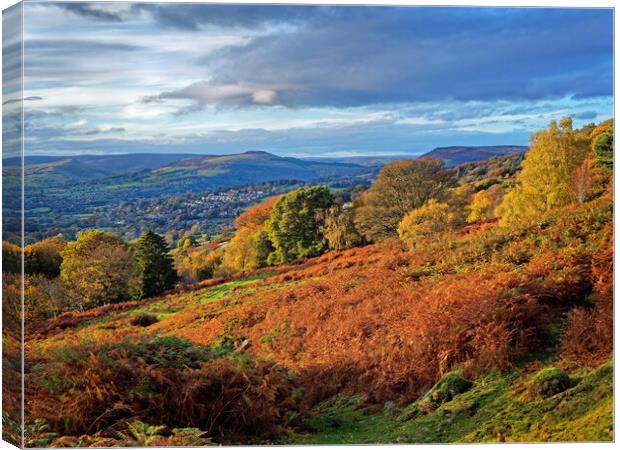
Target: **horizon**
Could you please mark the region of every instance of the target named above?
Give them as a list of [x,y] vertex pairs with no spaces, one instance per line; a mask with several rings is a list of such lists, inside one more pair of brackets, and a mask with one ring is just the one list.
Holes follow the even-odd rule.
[[[129,154],[148,153],[236,154],[254,147],[282,156],[306,157],[418,155],[437,147],[454,146],[528,145],[531,133],[564,116],[572,116],[576,126],[613,117],[612,61],[613,9],[363,6],[254,5],[30,2],[24,5],[24,79],[25,155]],[[5,126],[20,106],[13,77],[6,76],[4,88]],[[20,139],[15,123],[3,131],[7,150]],[[12,42],[4,40],[6,55],[17,49]]]
[[[199,156],[210,156],[215,157],[262,153],[283,158],[308,159],[322,159],[375,158],[400,156],[405,157],[419,157],[436,150],[454,148],[492,148],[515,147],[530,147],[527,145],[507,144],[503,144],[483,146],[465,146],[456,144],[447,146],[435,147],[426,151],[415,153],[407,153],[387,152],[372,154],[328,155],[290,155],[282,154],[276,151],[258,150],[249,150],[232,153],[193,153],[189,152],[169,153],[154,152],[120,153],[99,153],[47,154],[36,154],[24,155],[24,159],[31,158],[66,158],[92,156],[92,157],[111,156],[137,156],[160,155],[187,155],[188,157]],[[8,156],[1,158],[5,160],[20,158],[22,156]]]

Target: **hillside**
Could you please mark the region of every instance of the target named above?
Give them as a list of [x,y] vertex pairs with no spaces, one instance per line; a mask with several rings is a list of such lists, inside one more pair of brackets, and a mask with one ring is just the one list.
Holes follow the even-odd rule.
[[317,162],[288,157],[282,157],[261,151],[249,151],[241,154],[214,156],[200,156],[187,158],[160,168],[153,172],[164,177],[171,175],[184,177],[197,175],[218,179],[220,183],[228,183],[232,180],[241,184],[268,181],[279,179],[290,179],[306,181],[350,174],[360,174],[368,170],[357,164],[328,162]]
[[[82,182],[86,182],[103,178],[153,169],[166,165],[191,156],[187,154],[124,154],[122,155],[79,155],[67,157],[59,156],[26,156],[24,160],[25,165],[24,172],[27,182],[35,186],[50,186],[69,185]],[[19,158],[7,158],[2,161],[5,173],[18,167],[20,163]]]
[[524,146],[518,146],[501,145],[497,146],[461,146],[439,147],[432,150],[420,156],[420,158],[425,157],[444,160],[448,166],[455,166],[461,164],[485,160],[492,157],[523,153],[527,152],[528,147]]
[[[561,325],[569,310],[592,301],[594,294],[611,302],[612,265],[612,203],[606,198],[577,207],[571,206],[548,215],[536,225],[512,231],[498,229],[493,222],[465,227],[449,247],[440,242],[410,252],[395,243],[356,248],[244,275],[231,280],[210,280],[194,291],[71,313],[27,327],[28,412],[49,422],[56,445],[120,444],[117,432],[128,421],[140,420],[171,427],[196,426],[211,421],[207,434],[214,442],[344,443],[581,440],[610,440],[612,425],[612,370],[604,353],[586,364],[573,365],[571,341],[564,340]],[[473,386],[433,407],[423,406],[424,395],[449,370],[456,370],[473,381]],[[531,393],[541,369],[560,366],[568,371],[571,385],[560,393],[540,398]],[[222,395],[234,405],[231,410],[218,402]],[[159,445],[182,442],[161,436]],[[114,401],[114,409],[103,416],[108,401]]]
[[[145,446],[226,444],[613,441],[613,127],[612,121],[575,130],[569,117],[538,132],[530,151],[447,168],[437,159],[402,160],[385,165],[369,187],[357,185],[343,190],[309,184],[265,195],[266,185],[216,194],[215,202],[241,195],[255,204],[235,213],[234,233],[209,236],[199,234],[199,227],[164,236],[148,230],[130,240],[93,228],[70,239],[49,238],[24,247],[3,241],[3,312],[6,316],[3,390],[17,393],[21,358],[15,345],[22,304],[25,327],[26,446]],[[231,157],[210,157],[178,162],[166,169],[173,173],[225,170]],[[5,403],[4,428],[17,434],[18,400]],[[291,163],[262,152],[233,157],[235,167],[257,158],[282,165]],[[172,200],[164,215],[179,214],[178,205]],[[147,220],[158,220],[154,204]]]
[[[154,201],[164,203],[176,202],[175,197],[188,197],[194,194],[206,195],[221,190],[268,183],[293,185],[292,181],[299,183],[325,183],[340,187],[371,182],[378,169],[352,164],[314,162],[278,156],[264,152],[247,152],[241,154],[185,157],[176,159],[171,155],[150,155],[143,161],[141,155],[124,155],[115,159],[111,156],[99,157],[80,157],[43,162],[37,158],[34,164],[26,167],[26,208],[29,219],[26,231],[29,242],[33,240],[28,234],[46,230],[53,224],[53,233],[66,232],[73,234],[79,230],[90,226],[110,211],[122,208],[131,203],[139,203],[143,205],[139,210],[139,215],[145,203]],[[159,226],[166,230],[175,227],[176,213],[167,217],[162,217]],[[185,217],[196,222],[204,219],[203,215]],[[9,198],[4,207],[19,208],[19,204],[11,204]],[[113,222],[128,221],[132,218],[126,215]],[[118,175],[118,170],[142,170]],[[176,160],[167,164],[163,164],[168,157]],[[9,166],[3,170],[16,170],[16,166]],[[185,209],[185,205],[179,204],[179,209]]]

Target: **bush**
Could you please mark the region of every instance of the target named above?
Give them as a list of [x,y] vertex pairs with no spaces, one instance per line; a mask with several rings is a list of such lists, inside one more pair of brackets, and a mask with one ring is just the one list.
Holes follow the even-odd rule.
[[[39,388],[26,400],[29,415],[46,420],[50,432],[66,436],[97,435],[103,438],[118,438],[118,431],[128,429],[128,424],[137,421],[164,424],[171,429],[191,428],[202,430],[218,442],[247,444],[262,439],[273,439],[282,435],[297,414],[298,408],[294,393],[297,387],[292,374],[272,363],[252,359],[246,355],[231,353],[230,349],[197,346],[186,340],[171,336],[162,336],[152,340],[124,341],[115,344],[76,346],[37,361],[37,368],[28,375],[28,384]],[[129,431],[136,440],[152,439],[158,442],[160,429],[140,425],[135,430],[141,436]]]
[[147,327],[158,322],[158,320],[155,316],[148,314],[142,314],[132,319],[130,323],[135,326]]

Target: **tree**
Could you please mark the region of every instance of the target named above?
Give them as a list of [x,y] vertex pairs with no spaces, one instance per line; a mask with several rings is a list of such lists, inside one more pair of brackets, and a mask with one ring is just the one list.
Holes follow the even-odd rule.
[[588,140],[584,134],[573,132],[571,118],[563,118],[559,126],[553,121],[547,129],[534,134],[531,139],[531,147],[524,160],[521,171],[517,176],[517,185],[505,197],[497,212],[501,217],[501,225],[508,226],[528,221],[549,210],[571,203],[574,199],[571,187],[571,182],[574,172],[584,162],[588,149]]
[[398,228],[398,234],[401,240],[408,246],[413,248],[422,240],[437,240],[445,237],[446,234],[454,228],[456,220],[456,214],[450,211],[450,206],[446,203],[441,203],[434,199],[432,199],[419,208],[413,210],[403,219]]
[[25,272],[31,274],[37,273],[50,277],[57,277],[60,273],[60,268],[62,261],[61,253],[67,243],[57,237],[52,237],[27,246],[24,253]]
[[180,249],[184,249],[186,250],[197,245],[196,238],[192,235],[188,236],[186,236],[181,238],[177,243],[177,248]]
[[269,198],[259,204],[249,208],[244,212],[235,218],[235,227],[238,229],[246,227],[255,230],[262,226],[270,216],[272,208],[275,204],[282,196],[278,195]]
[[600,166],[609,171],[613,171],[613,158],[614,142],[613,137],[614,129],[612,120],[609,120],[600,125],[592,132],[592,147],[596,155],[597,161]]
[[356,229],[353,220],[352,208],[346,208],[336,205],[327,210],[325,215],[324,222],[321,227],[321,231],[325,239],[330,250],[343,250],[361,244],[362,238]]
[[221,264],[221,251],[217,250],[210,250],[207,245],[178,252],[175,256],[177,270],[183,283],[190,285],[198,281],[214,277],[215,272]]
[[174,266],[172,257],[169,254],[169,250],[164,238],[148,229],[134,246],[134,261],[135,267],[136,283],[134,295],[139,298],[146,297],[151,297],[173,288],[178,280],[178,276]]
[[287,194],[278,200],[273,207],[266,225],[266,230],[274,249],[268,257],[268,264],[279,264],[286,261],[298,258],[305,258],[319,255],[325,250],[325,243],[320,229],[322,217],[327,209],[333,205],[334,199],[326,185],[300,188]]
[[469,213],[466,219],[467,223],[472,223],[491,219],[495,217],[494,212],[500,202],[503,189],[501,185],[495,184],[487,189],[476,192],[472,197],[471,202],[469,205]]
[[2,253],[3,273],[21,273],[22,266],[21,263],[21,250],[20,246],[11,243],[7,241],[2,241]]
[[449,187],[453,186],[454,180],[453,173],[445,169],[442,160],[426,159],[408,160],[392,162],[384,167],[369,190],[361,196],[356,205],[356,210],[354,219],[356,227],[363,236],[369,241],[376,241],[389,237],[396,236],[398,227],[404,216],[412,210],[420,207],[430,199],[443,199]]
[[260,263],[258,259],[258,255],[254,243],[255,231],[247,227],[243,227],[238,229],[233,237],[226,247],[223,256],[222,263],[223,269],[234,273],[239,272],[244,272],[254,270],[258,268]]
[[81,309],[98,306],[123,300],[128,297],[130,278],[133,270],[133,255],[131,250],[123,241],[111,234],[96,230],[86,230],[78,234],[76,241],[68,243],[61,253],[63,259],[60,276],[74,305]]

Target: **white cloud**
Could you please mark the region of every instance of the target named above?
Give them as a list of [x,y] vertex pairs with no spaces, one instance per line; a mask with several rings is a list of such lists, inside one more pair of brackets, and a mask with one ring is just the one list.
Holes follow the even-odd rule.
[[273,90],[257,90],[252,95],[252,99],[254,103],[261,104],[270,105],[275,103],[277,99],[277,93]]

